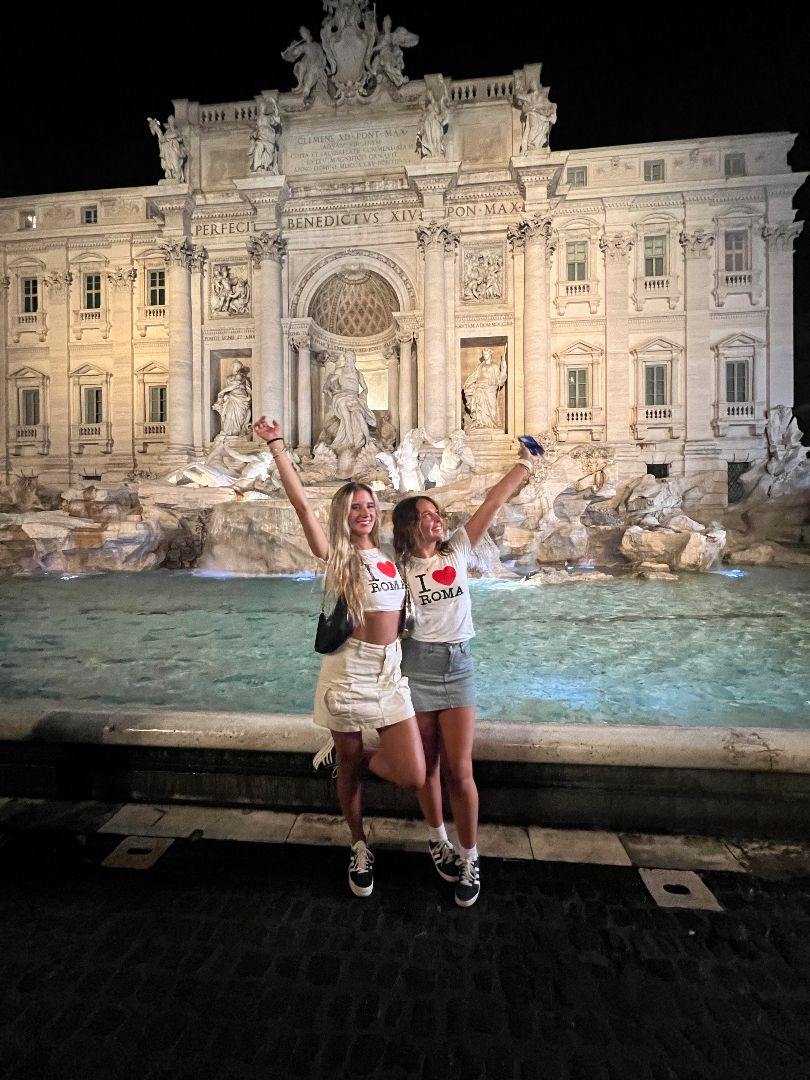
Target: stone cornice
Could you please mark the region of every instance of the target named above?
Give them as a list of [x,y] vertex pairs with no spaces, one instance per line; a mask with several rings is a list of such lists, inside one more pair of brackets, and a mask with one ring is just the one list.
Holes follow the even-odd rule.
[[252,220],[255,216],[255,211],[251,206],[228,204],[224,206],[196,206],[190,218],[193,223],[215,220],[219,221],[226,219]]
[[231,324],[227,327],[215,328],[206,328],[203,334],[205,342],[217,342],[238,341],[243,342],[256,340],[256,336],[253,327],[249,326],[244,326],[238,327]]
[[736,312],[732,311],[714,312],[710,312],[710,321],[715,322],[744,322],[749,323],[753,322],[757,319],[763,320],[768,313],[769,309],[767,306],[754,309],[746,310]]
[[283,213],[288,216],[301,216],[309,214],[352,212],[390,211],[405,209],[421,208],[420,200],[415,193],[404,192],[395,194],[391,199],[370,198],[366,200],[353,199],[335,200],[315,202],[309,200],[300,204],[296,202],[290,202],[285,205]]
[[671,315],[649,316],[634,317],[630,316],[628,320],[628,326],[635,330],[657,330],[669,328],[672,329],[683,329],[686,324],[685,316],[681,313]]
[[550,320],[550,325],[553,332],[561,335],[573,332],[580,333],[600,333],[604,334],[606,326],[606,322],[604,318],[582,319],[565,319],[559,318]]

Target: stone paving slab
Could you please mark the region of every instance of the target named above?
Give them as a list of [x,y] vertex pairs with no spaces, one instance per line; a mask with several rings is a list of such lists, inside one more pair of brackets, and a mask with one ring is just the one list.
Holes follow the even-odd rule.
[[600,831],[578,830],[557,830],[530,826],[528,832],[534,859],[549,861],[624,866],[632,865],[632,860],[617,834]]
[[724,842],[713,838],[677,835],[667,836],[632,833],[620,833],[620,839],[635,866],[654,868],[724,870],[732,872],[744,872],[744,868]]
[[656,907],[635,868],[484,858],[481,900],[470,910],[454,907],[451,888],[438,880],[426,855],[379,849],[374,895],[356,899],[347,890],[345,852],[337,847],[178,839],[148,871],[109,870],[100,863],[121,838],[107,832],[81,837],[62,831],[17,830],[0,849],[0,1074],[4,1080],[335,1080],[449,1080],[804,1080],[810,1056],[810,877],[776,881],[717,870],[700,875],[725,910],[716,913]]
[[285,843],[296,820],[295,814],[268,811],[186,805],[153,805],[127,804],[103,825],[99,831],[126,835],[136,832],[146,836],[187,837],[197,834],[206,839],[223,839],[270,843]]

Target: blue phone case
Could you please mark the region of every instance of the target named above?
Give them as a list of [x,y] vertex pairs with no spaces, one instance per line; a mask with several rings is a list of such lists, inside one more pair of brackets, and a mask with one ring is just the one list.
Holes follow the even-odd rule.
[[517,438],[534,456],[539,456],[544,454],[544,449],[540,443],[530,435],[522,435]]

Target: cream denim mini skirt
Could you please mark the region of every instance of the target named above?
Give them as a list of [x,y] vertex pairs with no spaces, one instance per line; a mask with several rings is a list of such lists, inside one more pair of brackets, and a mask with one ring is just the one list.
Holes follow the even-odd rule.
[[401,648],[399,640],[387,645],[375,645],[349,637],[337,650],[323,657],[316,688],[313,718],[315,723],[332,731],[351,732],[380,728],[403,721],[414,715],[408,679],[401,675]]

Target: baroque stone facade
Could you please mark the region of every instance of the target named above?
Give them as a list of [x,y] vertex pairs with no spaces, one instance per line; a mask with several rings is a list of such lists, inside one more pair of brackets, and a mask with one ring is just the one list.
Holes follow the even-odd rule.
[[[792,298],[793,194],[804,179],[785,164],[793,139],[785,132],[557,152],[547,147],[556,112],[537,63],[491,79],[406,78],[404,51],[418,39],[357,1],[326,5],[319,43],[309,31],[285,50],[299,84],[290,92],[267,92],[250,101],[209,105],[176,100],[171,124],[151,120],[166,178],[152,187],[0,199],[0,375],[5,391],[0,427],[5,475],[37,473],[42,484],[62,487],[89,478],[112,482],[134,473],[157,476],[205,453],[223,428],[220,402],[237,367],[252,397],[249,415],[279,417],[302,456],[310,453],[324,422],[324,386],[336,355],[351,350],[368,387],[368,406],[401,436],[419,426],[438,438],[466,427],[483,458],[506,454],[516,433],[552,432],[559,443],[610,444],[619,480],[643,474],[650,465],[672,476],[709,470],[724,478],[729,464],[759,457],[769,408],[792,402],[793,339]],[[507,374],[484,424],[471,422],[462,394],[487,350]]]

